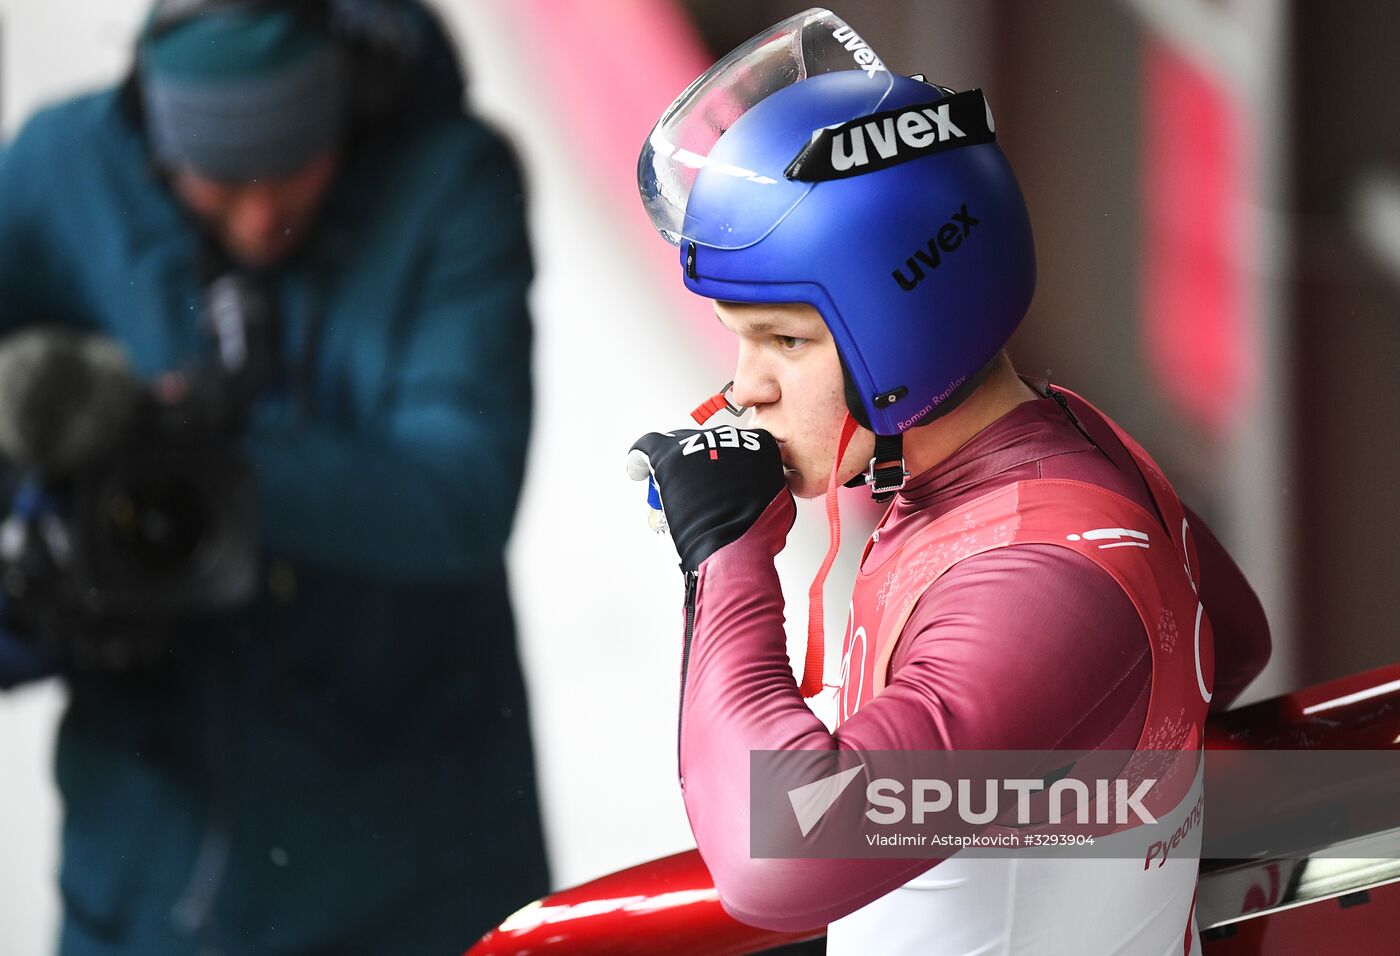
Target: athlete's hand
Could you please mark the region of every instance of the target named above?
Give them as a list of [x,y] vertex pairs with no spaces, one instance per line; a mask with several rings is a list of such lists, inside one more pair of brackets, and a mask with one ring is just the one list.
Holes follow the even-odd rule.
[[779,495],[788,495],[778,443],[767,431],[726,426],[709,429],[682,429],[671,432],[647,434],[634,443],[628,457],[628,475],[635,480],[655,482],[666,521],[678,551],[683,571],[695,571],[711,554],[741,537]]

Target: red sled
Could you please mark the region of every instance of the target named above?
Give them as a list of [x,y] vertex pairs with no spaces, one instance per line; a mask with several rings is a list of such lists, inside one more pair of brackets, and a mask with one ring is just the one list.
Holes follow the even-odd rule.
[[[1257,851],[1232,860],[1202,860],[1196,910],[1205,956],[1314,956],[1319,953],[1346,953],[1350,956],[1392,956],[1400,951],[1400,804],[1374,804],[1359,835],[1353,828],[1345,855],[1336,855],[1337,846],[1315,846],[1304,852],[1270,857],[1265,840]],[[777,951],[824,937],[824,931],[778,933],[740,924],[723,911],[708,870],[693,849],[633,867],[545,897],[523,908],[481,939],[466,956],[734,956]],[[1209,719],[1206,748],[1224,759],[1224,773],[1230,774],[1228,752],[1246,750],[1400,751],[1400,663],[1272,698]],[[1271,809],[1261,833],[1287,831],[1290,817],[1327,811],[1337,799],[1338,780],[1321,780]]]

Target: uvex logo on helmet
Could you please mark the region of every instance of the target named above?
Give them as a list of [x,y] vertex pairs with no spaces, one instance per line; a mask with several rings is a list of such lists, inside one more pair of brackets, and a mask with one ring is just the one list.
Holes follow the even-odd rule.
[[853,54],[853,58],[860,67],[866,71],[868,77],[872,78],[878,73],[886,71],[886,67],[864,40],[849,26],[844,24],[833,30],[832,35],[836,41],[843,44],[845,48]]
[[933,144],[968,136],[950,117],[950,104],[944,103],[935,107],[914,108],[843,130],[832,138],[830,163],[833,169],[842,172],[867,165],[870,161],[867,143],[872,146],[880,159],[898,161],[900,149],[922,150]]
[[941,253],[950,254],[956,251],[980,220],[970,216],[966,202],[928,239],[925,247],[917,250],[905,260],[904,266],[908,268],[910,274],[907,278],[904,273],[904,267],[896,268],[892,273],[894,279],[904,291],[913,291],[926,276],[924,266],[931,272],[938,268],[942,261]]
[[979,89],[949,94],[932,102],[917,103],[863,116],[817,130],[785,170],[787,178],[800,181],[819,182],[856,176],[958,148],[994,142],[995,134],[989,109]]

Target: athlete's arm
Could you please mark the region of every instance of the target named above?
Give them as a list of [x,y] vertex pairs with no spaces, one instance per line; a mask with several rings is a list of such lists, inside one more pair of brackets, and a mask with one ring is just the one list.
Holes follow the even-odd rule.
[[1078,554],[1049,546],[1021,545],[969,558],[945,574],[917,603],[893,660],[887,689],[832,733],[811,713],[798,691],[785,648],[783,602],[772,558],[781,548],[792,517],[792,501],[785,495],[775,500],[744,536],[710,555],[699,568],[694,629],[684,680],[680,758],[684,798],[693,833],[727,911],[745,923],[782,930],[820,927],[863,906],[938,862],[926,860],[770,860],[749,858],[749,754],[750,750],[1045,749],[1061,746],[1133,749],[1145,718],[1151,654],[1136,610],[1110,577]]
[[1239,568],[1202,519],[1183,504],[1196,546],[1200,569],[1200,597],[1213,628],[1215,671],[1210,713],[1218,713],[1228,709],[1255,677],[1261,672],[1271,656],[1271,641],[1268,623],[1261,603]]

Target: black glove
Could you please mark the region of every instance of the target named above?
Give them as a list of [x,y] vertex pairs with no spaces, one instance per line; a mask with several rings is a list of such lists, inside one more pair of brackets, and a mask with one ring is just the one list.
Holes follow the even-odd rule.
[[767,431],[724,426],[703,430],[689,429],[647,434],[633,444],[628,461],[628,475],[635,480],[654,480],[667,525],[680,555],[682,571],[694,572],[710,555],[741,537],[779,495],[788,495],[778,443]]

